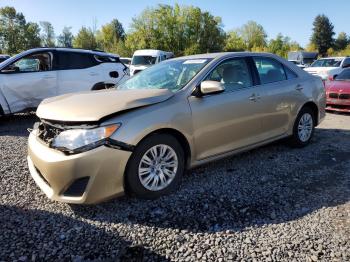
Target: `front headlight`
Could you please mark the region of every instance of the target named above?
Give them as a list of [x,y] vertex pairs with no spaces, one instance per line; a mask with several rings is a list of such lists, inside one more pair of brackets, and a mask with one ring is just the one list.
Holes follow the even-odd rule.
[[105,126],[97,128],[89,129],[74,129],[68,130],[61,132],[58,136],[54,138],[51,144],[51,147],[59,149],[63,151],[74,151],[80,149],[84,149],[88,147],[87,149],[100,145],[102,143],[112,135],[122,124],[112,124],[114,125]]

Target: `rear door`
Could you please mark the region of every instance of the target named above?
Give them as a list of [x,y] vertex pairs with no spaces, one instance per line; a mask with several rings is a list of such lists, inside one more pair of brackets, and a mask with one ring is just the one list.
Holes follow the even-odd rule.
[[19,59],[5,68],[0,72],[2,81],[0,88],[12,113],[21,111],[30,108],[36,108],[43,99],[57,95],[57,72],[55,69],[56,59],[55,52],[37,52]]
[[258,56],[252,58],[254,64],[257,70],[261,83],[258,87],[259,101],[262,107],[261,115],[262,125],[261,130],[263,139],[269,139],[280,136],[287,132],[290,122],[292,119],[292,110],[296,105],[296,101],[298,100],[298,96],[302,96],[303,83],[301,82],[296,73],[275,59],[268,57]]
[[205,80],[218,81],[224,84],[225,90],[223,93],[209,95],[201,97],[192,96],[188,98],[192,112],[193,126],[197,161],[208,157],[227,152],[256,143],[260,141],[261,123],[260,117],[261,109],[261,104],[256,101],[256,93],[257,89],[252,78],[251,71],[247,63],[245,58],[233,58],[224,61],[220,64],[207,76]]
[[89,53],[85,52],[64,51],[58,51],[58,59],[59,69],[58,74],[59,86],[58,93],[63,94],[82,91],[86,91],[91,90],[96,83],[100,81],[100,73],[98,69],[98,63],[94,59],[93,55]]

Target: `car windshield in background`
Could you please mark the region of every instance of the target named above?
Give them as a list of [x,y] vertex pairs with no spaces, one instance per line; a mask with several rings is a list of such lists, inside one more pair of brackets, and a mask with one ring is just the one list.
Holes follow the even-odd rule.
[[118,87],[118,89],[166,89],[170,90],[174,92],[184,87],[211,59],[179,59],[173,60],[165,61],[149,68],[139,73]]
[[133,56],[131,65],[151,65],[155,64],[157,57],[149,56]]
[[321,59],[316,61],[310,66],[313,67],[338,67],[340,66],[341,60],[335,59]]
[[337,76],[336,76],[335,80],[350,81],[350,69],[346,70],[344,70]]
[[312,64],[314,60],[313,58],[304,58],[303,61],[304,64]]

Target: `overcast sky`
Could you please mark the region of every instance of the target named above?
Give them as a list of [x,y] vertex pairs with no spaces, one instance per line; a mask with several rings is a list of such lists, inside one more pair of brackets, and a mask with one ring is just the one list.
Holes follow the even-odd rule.
[[131,1],[109,0],[20,0],[0,0],[0,7],[7,6],[13,6],[18,11],[23,13],[28,21],[38,22],[41,21],[50,21],[53,25],[58,36],[64,26],[72,26],[72,30],[75,34],[82,25],[91,27],[96,19],[98,27],[116,18],[121,22],[126,30],[129,28],[132,18],[138,15],[144,8],[155,6],[160,3],[173,4],[177,2],[181,5],[193,5],[208,11],[214,15],[222,17],[223,24],[226,31],[240,26],[249,20],[253,20],[261,24],[265,29],[269,38],[273,38],[279,33],[289,36],[304,46],[308,43],[312,30],[312,24],[314,17],[318,14],[322,13],[326,14],[334,25],[336,33],[344,31],[350,35],[350,27],[349,23],[350,13],[350,0],[334,0],[330,1],[322,0],[233,0],[204,0],[172,1],[138,0]]

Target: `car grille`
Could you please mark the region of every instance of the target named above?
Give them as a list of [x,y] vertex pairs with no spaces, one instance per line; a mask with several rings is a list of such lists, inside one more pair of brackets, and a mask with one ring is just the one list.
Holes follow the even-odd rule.
[[340,94],[339,97],[339,99],[350,99],[350,94]]
[[350,94],[343,94],[333,93],[329,93],[328,97],[330,98],[337,99],[350,99]]
[[43,141],[48,144],[51,144],[52,140],[62,132],[63,130],[53,126],[46,123],[40,122],[38,127],[39,131],[39,133],[38,137]]

